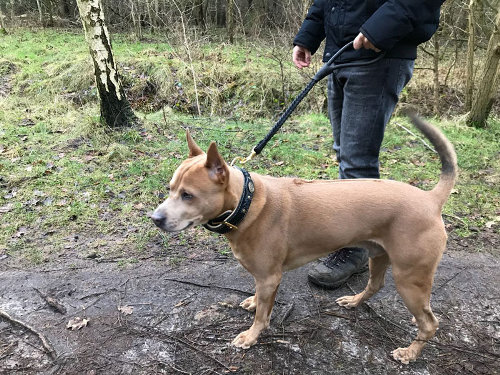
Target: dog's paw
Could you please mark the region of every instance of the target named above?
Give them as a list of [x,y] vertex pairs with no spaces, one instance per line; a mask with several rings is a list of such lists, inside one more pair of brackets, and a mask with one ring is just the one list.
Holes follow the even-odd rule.
[[242,332],[232,341],[232,345],[239,348],[246,349],[250,348],[251,346],[255,344],[257,340],[257,336],[253,335],[250,329]]
[[394,350],[393,349],[392,354],[394,359],[399,361],[404,364],[408,364],[412,361],[415,361],[417,356],[415,352],[409,348],[398,348]]
[[248,298],[241,302],[239,306],[248,311],[255,311],[257,305],[255,295]]
[[353,308],[358,306],[360,299],[361,298],[357,295],[353,295],[355,296],[344,296],[336,299],[336,303],[341,306],[348,308]]

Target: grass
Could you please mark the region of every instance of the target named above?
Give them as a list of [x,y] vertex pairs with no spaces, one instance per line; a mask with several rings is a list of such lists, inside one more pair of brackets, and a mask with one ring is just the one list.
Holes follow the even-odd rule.
[[[240,114],[235,106],[228,116],[219,116],[210,106],[204,104],[205,116],[199,117],[180,112],[183,106],[164,107],[159,111],[137,112],[143,124],[134,128],[111,131],[100,124],[91,67],[82,35],[57,31],[20,31],[0,39],[0,75],[9,75],[11,90],[8,96],[0,98],[0,249],[15,258],[38,264],[69,253],[83,256],[91,251],[103,257],[121,256],[123,266],[134,262],[147,252],[152,242],[160,243],[166,252],[190,242],[184,234],[174,238],[161,234],[152,227],[145,213],[153,209],[168,193],[168,182],[174,170],[185,157],[187,151],[184,139],[185,128],[189,127],[196,140],[205,150],[211,141],[216,141],[223,156],[229,161],[236,156],[246,156],[273,124],[271,116],[260,115],[280,106],[271,103],[279,98],[259,94],[265,81],[267,86],[280,85],[270,78],[279,75],[278,68],[271,58],[272,52],[264,50],[250,53],[247,46],[205,48],[198,52],[206,57],[196,67],[207,92],[220,90],[216,98],[230,108],[239,97],[248,108]],[[487,129],[468,128],[459,120],[436,122],[456,146],[461,172],[456,188],[445,208],[446,220],[454,222],[460,235],[468,236],[472,227],[480,228],[500,215],[500,166],[498,146],[500,122],[492,119]],[[260,155],[246,167],[252,171],[279,176],[298,176],[304,178],[335,178],[339,171],[331,148],[332,138],[328,119],[321,113],[296,113]],[[396,118],[389,124],[381,153],[382,177],[408,182],[429,190],[436,183],[440,167],[436,155],[429,151],[420,140],[396,124],[411,127],[404,118]],[[128,67],[128,89],[131,94],[141,85],[141,74],[155,78],[160,96],[168,97],[180,95],[175,85],[160,85],[163,75],[178,67],[175,56],[183,53],[165,43],[139,43],[120,35],[114,40],[115,55],[122,67]],[[213,236],[201,229],[193,234],[203,239]],[[248,63],[249,55],[261,62],[258,67]],[[71,94],[76,91],[84,99],[76,101]],[[5,67],[15,64],[14,72]]]

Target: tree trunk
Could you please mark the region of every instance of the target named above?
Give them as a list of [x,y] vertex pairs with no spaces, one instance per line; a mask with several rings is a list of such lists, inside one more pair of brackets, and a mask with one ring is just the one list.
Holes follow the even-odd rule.
[[97,88],[100,99],[100,106],[101,120],[109,126],[114,127],[131,125],[136,119],[125,96],[123,88],[117,72],[115,63],[113,58],[109,33],[104,21],[104,15],[101,0],[77,0],[77,3],[85,32],[86,39],[89,45],[90,54],[93,61]]
[[44,27],[44,20],[42,7],[41,0],[36,0],[39,16],[39,21],[42,27]]
[[471,110],[468,115],[466,121],[469,126],[482,127],[486,127],[486,121],[491,110],[493,97],[498,89],[493,83],[498,82],[498,70],[500,58],[500,10],[497,14],[493,31],[489,41],[486,56],[486,60],[484,65],[482,78],[479,84],[476,96],[474,98]]
[[158,28],[158,20],[160,16],[159,15],[159,2],[158,0],[154,0],[154,13],[153,26],[155,29]]
[[434,113],[438,115],[440,111],[439,100],[440,85],[439,78],[439,41],[438,32],[436,32],[433,37],[434,42],[433,65],[434,82],[433,99],[433,109]]
[[302,0],[302,16],[300,20],[300,23],[302,23],[302,22],[306,17],[311,4],[310,5],[310,0]]
[[193,6],[194,7],[195,19],[196,24],[204,29],[206,29],[206,24],[204,14],[204,0],[195,0]]
[[1,8],[0,6],[0,36],[8,34],[5,27],[4,21],[4,17],[5,17]]
[[70,17],[70,7],[68,1],[69,0],[59,0],[58,5],[58,12],[60,17],[64,19],[69,19]]
[[472,99],[474,87],[474,58],[475,36],[475,14],[476,0],[470,0],[469,7],[468,30],[468,38],[467,61],[466,90],[465,95],[465,107],[466,111],[470,111],[472,106]]
[[137,8],[134,3],[134,0],[130,0],[130,8],[131,16],[135,31],[136,35],[138,39],[142,39],[142,30],[141,23],[140,14],[137,13]]
[[233,44],[234,40],[234,19],[233,15],[234,0],[227,0],[226,25],[230,43]]
[[49,17],[47,25],[50,27],[52,27],[54,26],[53,11],[52,0],[46,0],[47,4],[47,6]]

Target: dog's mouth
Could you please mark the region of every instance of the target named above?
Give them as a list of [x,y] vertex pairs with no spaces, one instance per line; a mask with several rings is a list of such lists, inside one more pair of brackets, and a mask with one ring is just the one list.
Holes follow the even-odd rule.
[[192,221],[191,221],[184,227],[180,229],[170,229],[166,227],[158,227],[161,229],[166,232],[171,233],[176,233],[181,232],[188,229],[193,226],[194,222]]
[[177,229],[173,226],[169,224],[167,219],[165,215],[154,213],[148,213],[147,216],[152,219],[152,220],[157,227],[166,232],[173,233],[180,232],[185,230],[193,226],[194,225],[194,221],[189,221],[183,228]]

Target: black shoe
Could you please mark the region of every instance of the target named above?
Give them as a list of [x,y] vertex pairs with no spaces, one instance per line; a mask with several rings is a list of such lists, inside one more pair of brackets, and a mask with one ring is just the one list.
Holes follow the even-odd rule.
[[317,264],[309,271],[308,276],[309,281],[319,286],[332,289],[337,288],[344,284],[352,275],[365,272],[368,268],[368,254],[367,250],[360,248],[344,248],[330,254],[324,261]]

